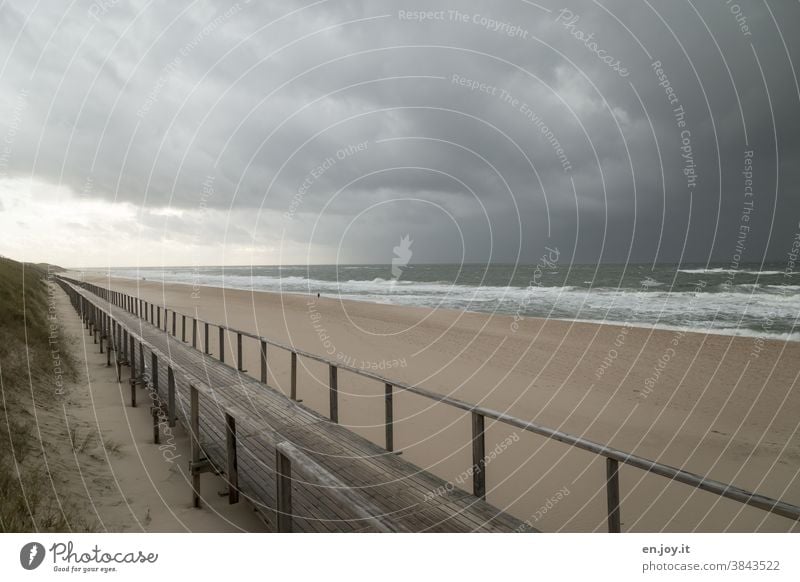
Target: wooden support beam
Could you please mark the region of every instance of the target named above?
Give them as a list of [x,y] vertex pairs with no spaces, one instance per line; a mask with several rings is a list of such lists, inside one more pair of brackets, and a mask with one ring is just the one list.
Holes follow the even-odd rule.
[[177,337],[176,330],[176,311],[172,310],[172,335],[173,337]]
[[196,509],[200,507],[200,479],[201,475],[196,466],[200,460],[199,421],[199,393],[196,387],[190,384],[190,422],[191,444],[192,480],[192,489],[193,505]]
[[155,405],[151,407],[151,411],[153,423],[153,440],[154,444],[160,444],[160,430],[159,423],[160,409]]
[[386,450],[390,452],[394,450],[393,437],[393,386],[387,382],[385,385],[385,446]]
[[136,373],[136,364],[135,341],[132,335],[130,341],[130,352],[129,356],[130,362],[130,377],[129,381],[131,393],[131,407],[136,407],[136,384],[137,380]]
[[111,367],[111,354],[113,341],[114,339],[112,329],[114,325],[113,321],[109,322],[108,319],[106,323],[108,334],[108,343],[106,351],[107,359],[106,367]]
[[196,318],[192,318],[192,346],[193,348],[197,348],[197,320]]
[[170,427],[174,427],[176,424],[176,420],[177,414],[175,402],[175,395],[176,391],[174,373],[173,369],[170,365],[168,368],[168,423]]
[[290,391],[290,399],[297,401],[297,352],[291,352],[291,360]]
[[329,391],[330,401],[329,405],[330,413],[330,420],[333,422],[338,423],[338,369],[334,364],[329,364]]
[[181,315],[182,329],[181,339],[185,344],[186,340],[186,317],[184,314]]
[[242,338],[242,334],[237,332],[237,371],[243,371],[243,359]]
[[485,499],[486,495],[485,464],[485,441],[484,416],[476,412],[472,412],[472,437],[473,477],[473,495],[479,498]]
[[159,391],[159,384],[158,361],[158,357],[155,352],[151,352],[151,378],[150,376],[152,390],[154,395],[158,395]]
[[223,327],[219,327],[219,361],[224,363],[225,359],[224,334],[225,331]]
[[122,360],[121,351],[121,326],[117,324],[117,337],[115,340],[115,359],[117,374],[118,383],[122,382],[121,381],[121,358]]
[[267,345],[266,341],[262,340],[260,342],[260,356],[261,372],[260,381],[265,384],[269,383],[268,382],[267,371],[268,373],[267,360]]
[[608,527],[609,533],[621,533],[620,501],[619,484],[619,470],[618,461],[610,458],[606,458],[606,473],[607,483],[606,482],[607,495]]
[[208,322],[204,322],[204,341],[203,345],[205,354],[210,354],[209,347],[209,324]]
[[279,533],[292,533],[292,521],[291,460],[276,448],[276,497],[277,503],[276,514],[277,528]]
[[239,501],[238,478],[237,443],[236,436],[236,423],[235,418],[226,413],[225,415],[226,425],[227,472],[228,490],[229,504],[234,504]]

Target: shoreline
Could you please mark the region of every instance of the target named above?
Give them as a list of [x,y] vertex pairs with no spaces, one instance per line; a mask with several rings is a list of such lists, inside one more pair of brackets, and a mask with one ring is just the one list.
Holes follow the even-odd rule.
[[[800,326],[791,332],[760,333],[759,331],[748,328],[723,328],[713,329],[683,326],[668,324],[611,320],[598,320],[579,318],[529,316],[497,311],[483,311],[445,307],[434,307],[419,305],[409,305],[393,303],[383,303],[366,299],[340,298],[332,295],[328,296],[324,295],[320,298],[330,299],[347,303],[364,303],[373,306],[389,306],[407,309],[418,309],[430,311],[447,311],[458,313],[488,315],[495,318],[507,318],[519,321],[556,321],[571,324],[584,324],[600,326],[623,327],[642,329],[655,332],[681,332],[701,335],[731,337],[755,340],[760,339],[765,342],[792,343],[800,344]],[[182,286],[191,288],[193,291],[199,288],[218,289],[226,291],[238,291],[256,294],[261,293],[279,297],[286,296],[301,298],[315,298],[314,293],[305,294],[293,291],[278,291],[211,285],[199,285],[190,283],[117,276],[100,278],[89,276],[85,280],[93,282],[112,280],[131,282],[157,283],[164,286]],[[80,280],[81,271],[67,270],[67,276]]]
[[[796,410],[800,410],[800,393],[796,388],[800,347],[796,342],[762,341],[758,353],[752,338],[525,318],[512,332],[513,317],[286,294],[113,278],[111,287],[198,317],[269,338],[336,361],[354,358],[371,366],[384,365],[382,376],[488,407],[763,494],[797,503],[800,499]],[[567,486],[571,493],[534,525],[546,531],[602,531],[605,526],[602,467],[595,456],[503,425],[487,425],[487,450],[516,433],[520,440],[492,461],[487,478],[488,500],[523,520],[529,519],[553,493]],[[622,468],[626,531],[789,531],[795,524],[630,468]],[[468,490],[457,478],[470,463],[469,417],[448,407],[398,392],[395,397],[395,446],[410,461]],[[339,379],[341,424],[380,445],[383,441],[383,385],[342,371]],[[298,367],[298,397],[309,407],[327,416],[328,366],[301,357]],[[268,385],[289,395],[289,357],[283,350],[269,348]],[[257,341],[244,342],[244,369],[259,370]],[[235,346],[235,336],[228,334],[226,349]],[[216,356],[217,341],[212,333],[210,347]],[[93,280],[105,285],[107,276]]]

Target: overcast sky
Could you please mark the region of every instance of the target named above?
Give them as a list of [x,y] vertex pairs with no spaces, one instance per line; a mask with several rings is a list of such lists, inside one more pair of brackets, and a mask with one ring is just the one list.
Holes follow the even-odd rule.
[[[415,262],[537,262],[549,245],[576,262],[707,262],[783,260],[800,228],[800,92],[794,65],[800,64],[800,3],[787,1],[733,2],[599,0],[595,2],[329,0],[314,2],[53,2],[3,1],[0,16],[0,253],[20,260],[47,261],[68,266],[389,262],[401,237],[411,236]],[[751,190],[743,172],[752,168]]]

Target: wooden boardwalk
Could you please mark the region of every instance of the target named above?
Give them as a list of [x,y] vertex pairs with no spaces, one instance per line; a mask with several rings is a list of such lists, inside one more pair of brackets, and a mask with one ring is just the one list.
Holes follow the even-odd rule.
[[[511,415],[336,362],[262,336],[209,321],[109,289],[60,277],[58,281],[69,295],[102,352],[104,340],[111,343],[117,360],[130,365],[132,405],[141,385],[158,404],[154,409],[154,439],[159,438],[159,427],[168,428],[180,419],[192,435],[192,464],[194,500],[199,505],[200,471],[213,470],[227,478],[230,502],[236,502],[240,495],[251,501],[267,523],[279,531],[532,531],[531,527],[486,503],[486,419],[604,457],[608,532],[622,532],[619,471],[621,464],[800,523],[800,506],[776,499]],[[471,415],[472,496],[394,455],[393,394],[399,390]],[[339,411],[338,371],[342,370],[385,385],[385,448],[380,447],[338,425]],[[329,367],[329,414],[327,418],[297,403],[297,364],[299,357],[320,362]],[[291,356],[290,398],[267,386],[267,348],[285,351]],[[243,371],[243,339],[259,342],[261,383]],[[208,353],[212,329],[219,336],[216,358],[196,350],[201,335],[203,350]],[[227,337],[236,340],[230,351],[236,361],[236,368],[224,365]]]
[[523,522],[431,474],[281,394],[265,384],[207,354],[117,305],[65,280],[59,281],[100,346],[112,344],[117,359],[130,368],[131,404],[154,406],[154,436],[163,440],[176,420],[192,433],[195,500],[200,504],[199,473],[210,469],[227,479],[231,503],[241,497],[251,503],[269,527],[277,531],[353,532],[358,531],[463,532],[494,532],[531,531]]

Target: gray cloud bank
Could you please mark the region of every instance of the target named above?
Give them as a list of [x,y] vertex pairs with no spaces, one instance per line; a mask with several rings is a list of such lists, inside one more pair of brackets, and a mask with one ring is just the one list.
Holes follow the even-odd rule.
[[779,2],[538,2],[387,2],[383,1],[132,3],[98,2],[5,2],[0,10],[0,136],[5,136],[0,178],[29,177],[70,188],[77,197],[129,202],[137,207],[143,235],[202,245],[249,244],[265,262],[257,248],[308,247],[311,261],[384,262],[403,234],[414,239],[415,261],[537,261],[547,244],[577,261],[728,261],[742,244],[743,260],[782,259],[799,227],[798,152],[800,97],[794,63],[800,62],[796,25],[800,24],[800,4]]

